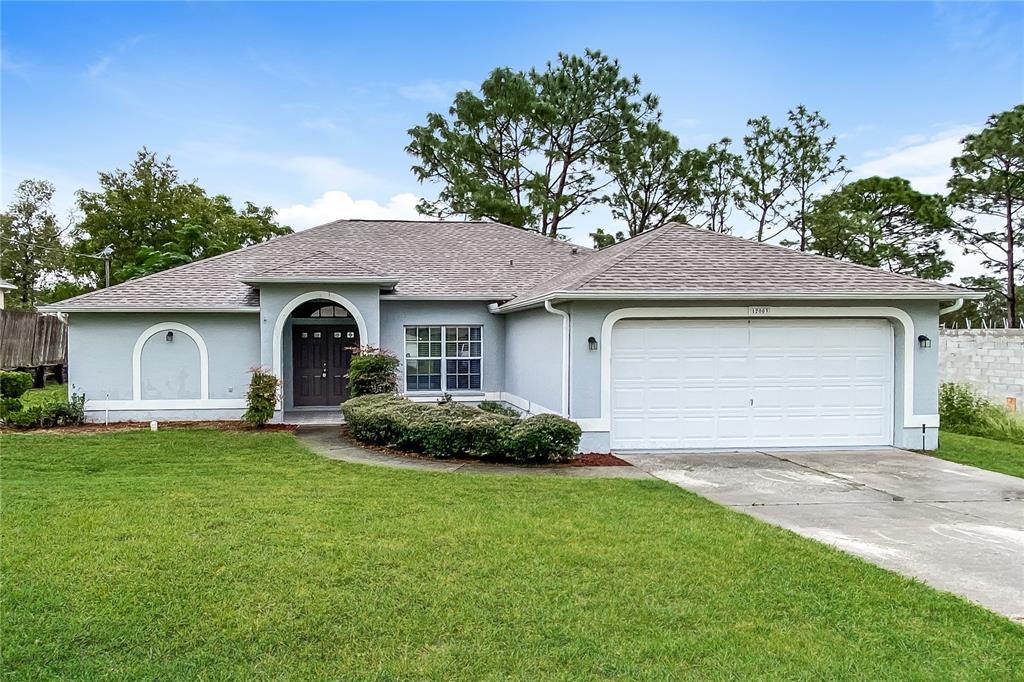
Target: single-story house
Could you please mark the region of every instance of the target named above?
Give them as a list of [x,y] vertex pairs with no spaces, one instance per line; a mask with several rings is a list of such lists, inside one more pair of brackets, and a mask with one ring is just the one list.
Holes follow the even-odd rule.
[[235,419],[244,411],[249,368],[270,368],[282,383],[278,421],[306,410],[335,409],[348,395],[346,373],[354,346],[379,346],[403,358],[401,391],[415,400],[435,400],[445,392],[462,401],[501,400],[530,413],[560,413],[581,424],[583,451],[814,446],[935,446],[937,438],[938,338],[940,306],[977,295],[962,289],[673,223],[596,252],[512,226],[486,222],[342,220],[73,298],[48,308],[68,315],[70,390],[86,394],[90,419]]

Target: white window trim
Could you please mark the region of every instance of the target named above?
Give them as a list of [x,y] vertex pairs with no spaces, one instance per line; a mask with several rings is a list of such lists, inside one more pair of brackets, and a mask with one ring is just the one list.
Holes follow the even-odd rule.
[[[935,414],[914,414],[914,381],[915,355],[917,339],[913,319],[906,311],[893,307],[862,307],[858,306],[844,307],[780,307],[772,306],[769,313],[757,319],[783,318],[886,318],[903,326],[902,424],[898,428],[913,428],[923,426],[934,428],[939,427],[939,416]],[[651,307],[623,308],[610,312],[604,319],[601,332],[601,417],[575,419],[585,432],[610,432],[611,380],[611,341],[613,326],[620,320],[630,318],[750,318],[747,306],[732,306],[728,307]]]
[[[484,357],[484,325],[479,323],[424,323],[422,324],[409,324],[403,325],[402,358],[403,363],[402,394],[406,394],[411,396],[438,395],[445,393],[456,393],[477,395],[484,393],[485,378]],[[440,358],[441,370],[441,386],[439,390],[431,389],[409,390],[405,373],[405,361],[412,359],[438,359],[434,358],[408,357],[405,353],[405,331],[411,328],[418,328],[441,327],[441,354]],[[458,357],[450,358],[463,360],[480,359],[480,389],[447,389],[447,374],[445,348],[447,334],[446,329],[450,327],[476,327],[480,329],[480,356]]]
[[[133,402],[150,406],[152,402],[178,402],[160,399],[151,401],[142,399],[141,380],[141,356],[146,342],[155,335],[163,331],[177,331],[185,334],[193,340],[198,348],[200,357],[200,397],[199,401],[204,403],[209,401],[209,359],[207,347],[201,335],[193,327],[175,322],[162,322],[147,328],[138,338],[133,348],[132,361],[132,388]],[[180,403],[195,404],[195,399],[182,399]]]

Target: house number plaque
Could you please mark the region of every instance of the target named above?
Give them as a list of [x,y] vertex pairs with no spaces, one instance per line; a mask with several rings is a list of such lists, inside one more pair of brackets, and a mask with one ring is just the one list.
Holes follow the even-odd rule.
[[767,316],[771,315],[771,307],[767,306],[748,306],[748,316],[752,317],[761,316]]

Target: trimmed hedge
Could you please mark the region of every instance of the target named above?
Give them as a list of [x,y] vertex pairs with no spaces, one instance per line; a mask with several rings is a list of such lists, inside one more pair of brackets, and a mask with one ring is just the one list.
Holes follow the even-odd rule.
[[20,412],[22,408],[21,396],[33,386],[33,376],[27,372],[13,371],[0,371],[0,419],[10,422],[10,415]]
[[581,435],[580,427],[570,420],[554,415],[538,415],[526,419],[490,412],[464,404],[449,402],[440,404],[418,403],[394,394],[360,396],[343,403],[342,410],[349,430],[353,437],[364,442],[427,454],[438,458],[457,457],[471,457],[519,462],[557,462],[571,459],[576,453]]

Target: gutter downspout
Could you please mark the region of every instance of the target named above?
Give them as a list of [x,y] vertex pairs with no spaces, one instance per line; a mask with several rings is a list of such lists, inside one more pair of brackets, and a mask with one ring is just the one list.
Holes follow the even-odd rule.
[[958,310],[963,306],[964,302],[964,298],[959,298],[951,306],[940,308],[938,313],[939,317],[949,313],[954,312]]
[[561,409],[562,415],[568,418],[570,409],[570,397],[569,393],[570,379],[570,316],[568,312],[553,307],[550,300],[544,300],[544,307],[548,312],[562,317],[562,364],[563,370],[562,374]]

